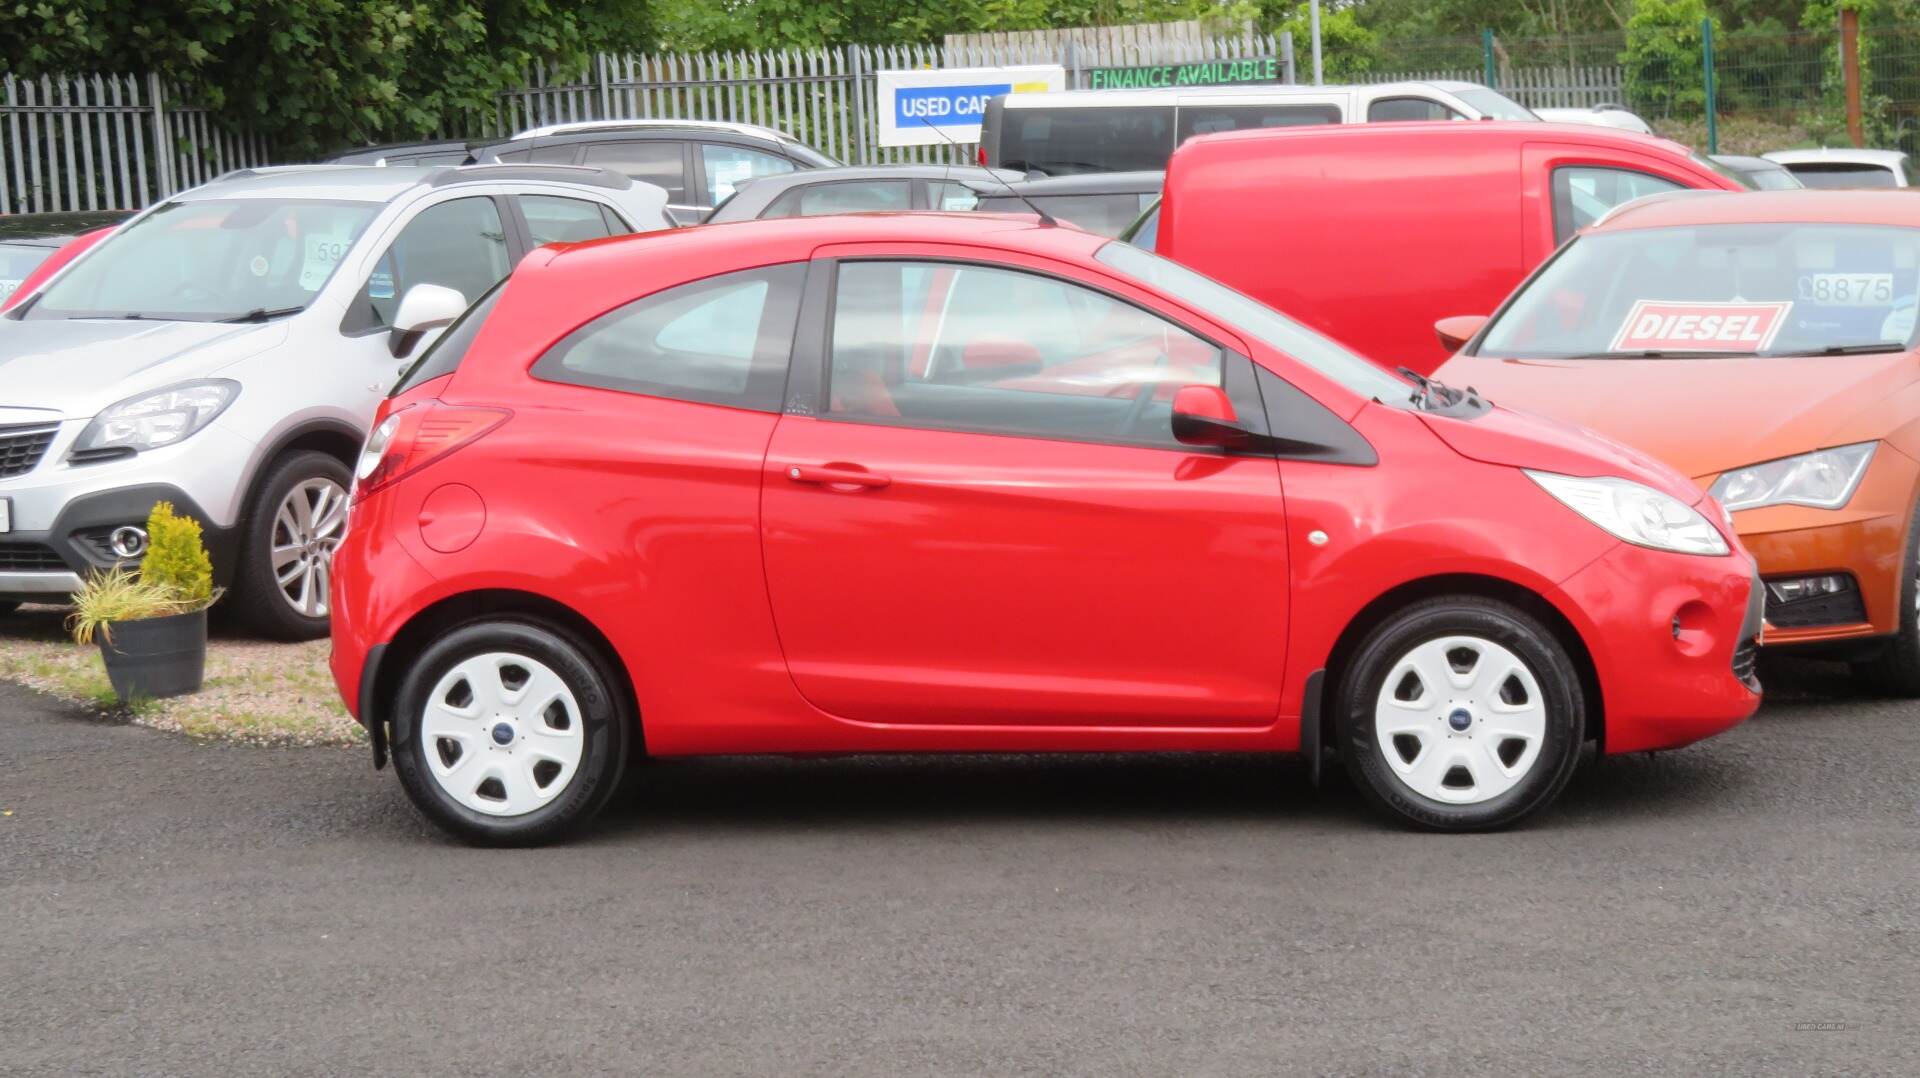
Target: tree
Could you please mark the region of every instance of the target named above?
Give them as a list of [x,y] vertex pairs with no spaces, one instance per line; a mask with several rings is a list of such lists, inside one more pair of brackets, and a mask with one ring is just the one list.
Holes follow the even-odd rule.
[[25,0],[0,8],[0,69],[18,73],[154,73],[184,86],[226,122],[253,130],[272,140],[285,157],[312,154],[342,145],[466,129],[494,112],[497,92],[518,84],[532,63],[581,67],[597,48],[631,45],[649,34],[647,0],[170,0],[139,4],[118,0]]
[[1620,58],[1626,66],[1628,94],[1637,107],[1645,108],[1662,118],[1690,118],[1700,115],[1706,105],[1702,24],[1709,16],[1704,0],[1636,0],[1632,17],[1626,23],[1626,48]]

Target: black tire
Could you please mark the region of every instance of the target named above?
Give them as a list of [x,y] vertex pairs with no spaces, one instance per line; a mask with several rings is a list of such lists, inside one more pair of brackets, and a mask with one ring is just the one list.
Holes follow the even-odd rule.
[[[392,758],[406,793],[415,806],[436,825],[461,840],[482,846],[533,846],[555,841],[600,813],[621,783],[638,722],[612,687],[618,683],[588,648],[549,626],[528,621],[501,620],[468,623],[444,635],[408,666],[398,693],[398,705],[392,712]],[[460,802],[434,774],[428,754],[443,751],[421,732],[421,719],[442,679],[466,660],[496,652],[532,659],[556,674],[574,698],[581,725],[580,759],[563,788],[548,802],[523,814],[507,816],[478,811]],[[487,738],[491,717],[482,715],[475,723],[474,743],[490,754],[497,749]],[[533,766],[519,757],[506,756],[500,766]]]
[[289,641],[318,639],[328,633],[328,617],[324,610],[316,617],[297,610],[282,591],[271,560],[277,510],[296,487],[311,480],[330,480],[344,492],[351,486],[351,471],[331,455],[315,451],[296,451],[274,461],[255,485],[243,515],[231,595],[222,603],[243,627],[264,638]]
[[15,601],[0,601],[0,618],[9,615],[16,611],[21,604]]
[[1920,503],[1917,503],[1909,522],[1903,564],[1907,567],[1898,596],[1900,607],[1899,627],[1896,633],[1869,656],[1852,664],[1853,672],[1874,690],[1887,695],[1906,698],[1920,697]]
[[[1341,671],[1334,701],[1337,743],[1349,774],[1371,804],[1406,824],[1432,831],[1483,831],[1509,826],[1544,808],[1561,793],[1576,767],[1585,736],[1585,700],[1575,665],[1557,638],[1532,615],[1505,602],[1472,596],[1426,599],[1399,611],[1369,632]],[[1425,795],[1397,775],[1385,756],[1389,752],[1405,752],[1402,745],[1382,745],[1375,732],[1375,709],[1386,682],[1402,658],[1424,644],[1455,635],[1496,643],[1519,659],[1539,690],[1544,710],[1538,755],[1512,786],[1477,803],[1450,803]],[[1438,724],[1466,709],[1467,732],[1456,736],[1470,740],[1481,719],[1469,709],[1453,708],[1435,717]],[[1435,726],[1445,745],[1455,745],[1453,727]],[[1414,740],[1420,754],[1430,751],[1425,740]],[[1422,757],[1416,753],[1405,765],[1415,766]],[[1493,691],[1507,691],[1503,680]]]

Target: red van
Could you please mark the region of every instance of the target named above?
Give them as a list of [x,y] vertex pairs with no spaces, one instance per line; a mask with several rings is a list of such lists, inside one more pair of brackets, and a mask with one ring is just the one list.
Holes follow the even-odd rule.
[[1425,374],[1450,354],[1434,337],[1434,322],[1449,315],[1493,310],[1528,272],[1575,232],[1617,205],[1644,195],[1684,188],[1743,190],[1736,175],[1676,142],[1636,133],[1588,126],[1487,121],[1322,126],[1240,131],[1196,138],[1182,145],[1170,159],[1162,202],[1125,238],[1206,274],[1305,322],[1389,367],[1403,365]]

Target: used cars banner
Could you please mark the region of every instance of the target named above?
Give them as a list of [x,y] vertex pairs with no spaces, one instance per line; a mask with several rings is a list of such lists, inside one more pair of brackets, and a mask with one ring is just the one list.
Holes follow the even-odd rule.
[[1003,94],[1065,89],[1065,70],[1058,64],[1004,67],[914,70],[878,72],[879,140],[882,146],[940,145],[949,141],[960,143],[978,142],[982,118],[988,100]]

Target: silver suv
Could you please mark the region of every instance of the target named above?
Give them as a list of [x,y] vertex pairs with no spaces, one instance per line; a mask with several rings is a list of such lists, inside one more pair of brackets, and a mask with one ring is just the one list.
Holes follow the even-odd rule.
[[379,400],[434,336],[538,245],[669,227],[663,190],[606,170],[558,166],[395,167],[318,166],[238,172],[152,207],[51,279],[43,289],[0,318],[0,614],[26,599],[63,599],[87,572],[137,558],[147,542],[141,525],[157,500],[201,521],[228,607],[258,633],[287,640],[323,636],[328,618],[328,558],[340,535],[351,466]]

